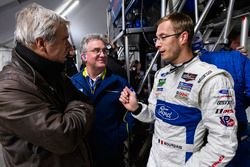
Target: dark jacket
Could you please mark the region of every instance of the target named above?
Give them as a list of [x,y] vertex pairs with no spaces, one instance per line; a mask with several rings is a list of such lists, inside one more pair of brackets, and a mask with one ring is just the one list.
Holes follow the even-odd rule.
[[90,162],[89,151],[84,140],[92,121],[94,112],[92,105],[85,103],[86,99],[82,94],[78,94],[78,92],[67,78],[60,75],[63,69],[63,65],[51,62],[42,58],[24,46],[18,44],[13,53],[11,63],[3,68],[0,74],[0,141],[3,146],[3,154],[6,166],[7,167],[87,167],[91,166]]
[[120,167],[121,163],[118,162],[121,160],[123,151],[123,143],[134,125],[134,119],[130,112],[126,112],[126,110],[123,106],[119,100],[120,94],[124,87],[128,86],[128,82],[123,78],[117,75],[113,74],[109,70],[105,71],[101,78],[96,81],[96,86],[93,92],[91,90],[89,81],[85,69],[80,72],[72,77],[72,81],[74,85],[94,103],[96,111],[96,119],[88,137],[92,152],[93,152],[93,158],[97,166],[111,166]]
[[247,130],[248,122],[246,113],[246,109],[249,105],[250,101],[250,62],[249,58],[243,55],[238,51],[221,51],[209,52],[205,50],[202,50],[201,54],[200,59],[205,62],[216,65],[219,68],[223,69],[227,71],[231,74],[234,81],[234,86],[236,101],[236,105],[235,107],[236,111],[236,115],[238,123],[238,137],[247,135]]

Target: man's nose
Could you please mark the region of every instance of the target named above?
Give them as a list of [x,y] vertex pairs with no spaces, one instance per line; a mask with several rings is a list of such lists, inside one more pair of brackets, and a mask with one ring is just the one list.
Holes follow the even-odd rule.
[[101,52],[99,55],[99,57],[105,58],[107,55],[105,53]]
[[66,49],[68,52],[72,49],[70,48],[74,48],[73,47],[67,39],[65,46],[66,44]]
[[101,51],[100,49],[100,56],[107,56],[107,54],[108,54],[106,49],[102,49]]
[[158,50],[161,45],[161,42],[158,40],[156,40],[155,45],[155,46]]

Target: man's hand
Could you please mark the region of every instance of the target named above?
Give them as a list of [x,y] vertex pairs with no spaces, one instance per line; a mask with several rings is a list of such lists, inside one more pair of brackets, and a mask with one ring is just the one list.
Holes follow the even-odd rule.
[[135,92],[130,90],[128,87],[125,87],[121,93],[119,100],[124,106],[127,110],[133,112],[139,107],[136,96]]
[[235,49],[241,52],[241,54],[242,54],[246,56],[248,55],[248,53],[247,49],[244,48],[246,47],[240,46]]

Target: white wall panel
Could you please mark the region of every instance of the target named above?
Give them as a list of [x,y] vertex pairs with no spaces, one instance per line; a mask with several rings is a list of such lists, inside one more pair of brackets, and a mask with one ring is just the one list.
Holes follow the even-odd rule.
[[0,71],[1,71],[4,65],[8,63],[11,59],[11,49],[1,48],[0,49]]

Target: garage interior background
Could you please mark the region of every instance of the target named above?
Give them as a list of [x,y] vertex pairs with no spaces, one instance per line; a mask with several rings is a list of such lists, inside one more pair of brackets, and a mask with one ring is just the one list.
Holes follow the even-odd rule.
[[[78,50],[80,43],[82,36],[88,33],[100,33],[107,34],[107,11],[109,4],[112,0],[78,0],[79,4],[70,12],[66,16],[71,23],[70,29],[71,33],[72,41]],[[15,13],[28,4],[35,2],[43,6],[52,10],[57,10],[66,0],[1,0],[0,3],[0,65],[0,71],[4,63],[10,59],[11,50],[14,46],[13,37],[15,26]],[[237,0],[234,5],[239,12],[243,6],[245,11],[250,11],[250,2],[245,0]],[[248,40],[247,45],[248,51],[250,50],[250,38],[248,33]],[[0,167],[3,167],[3,161],[0,152]],[[217,3],[224,1],[222,0],[216,0]],[[250,110],[248,110],[249,119],[250,121]],[[199,2],[203,2],[207,0],[199,0]],[[121,0],[116,0],[117,2],[121,2]],[[214,8],[215,11],[220,8]],[[250,56],[250,51],[248,52],[248,56]],[[155,1],[160,2],[160,0]],[[144,0],[145,2],[148,0]],[[126,1],[129,2],[129,0]]]

